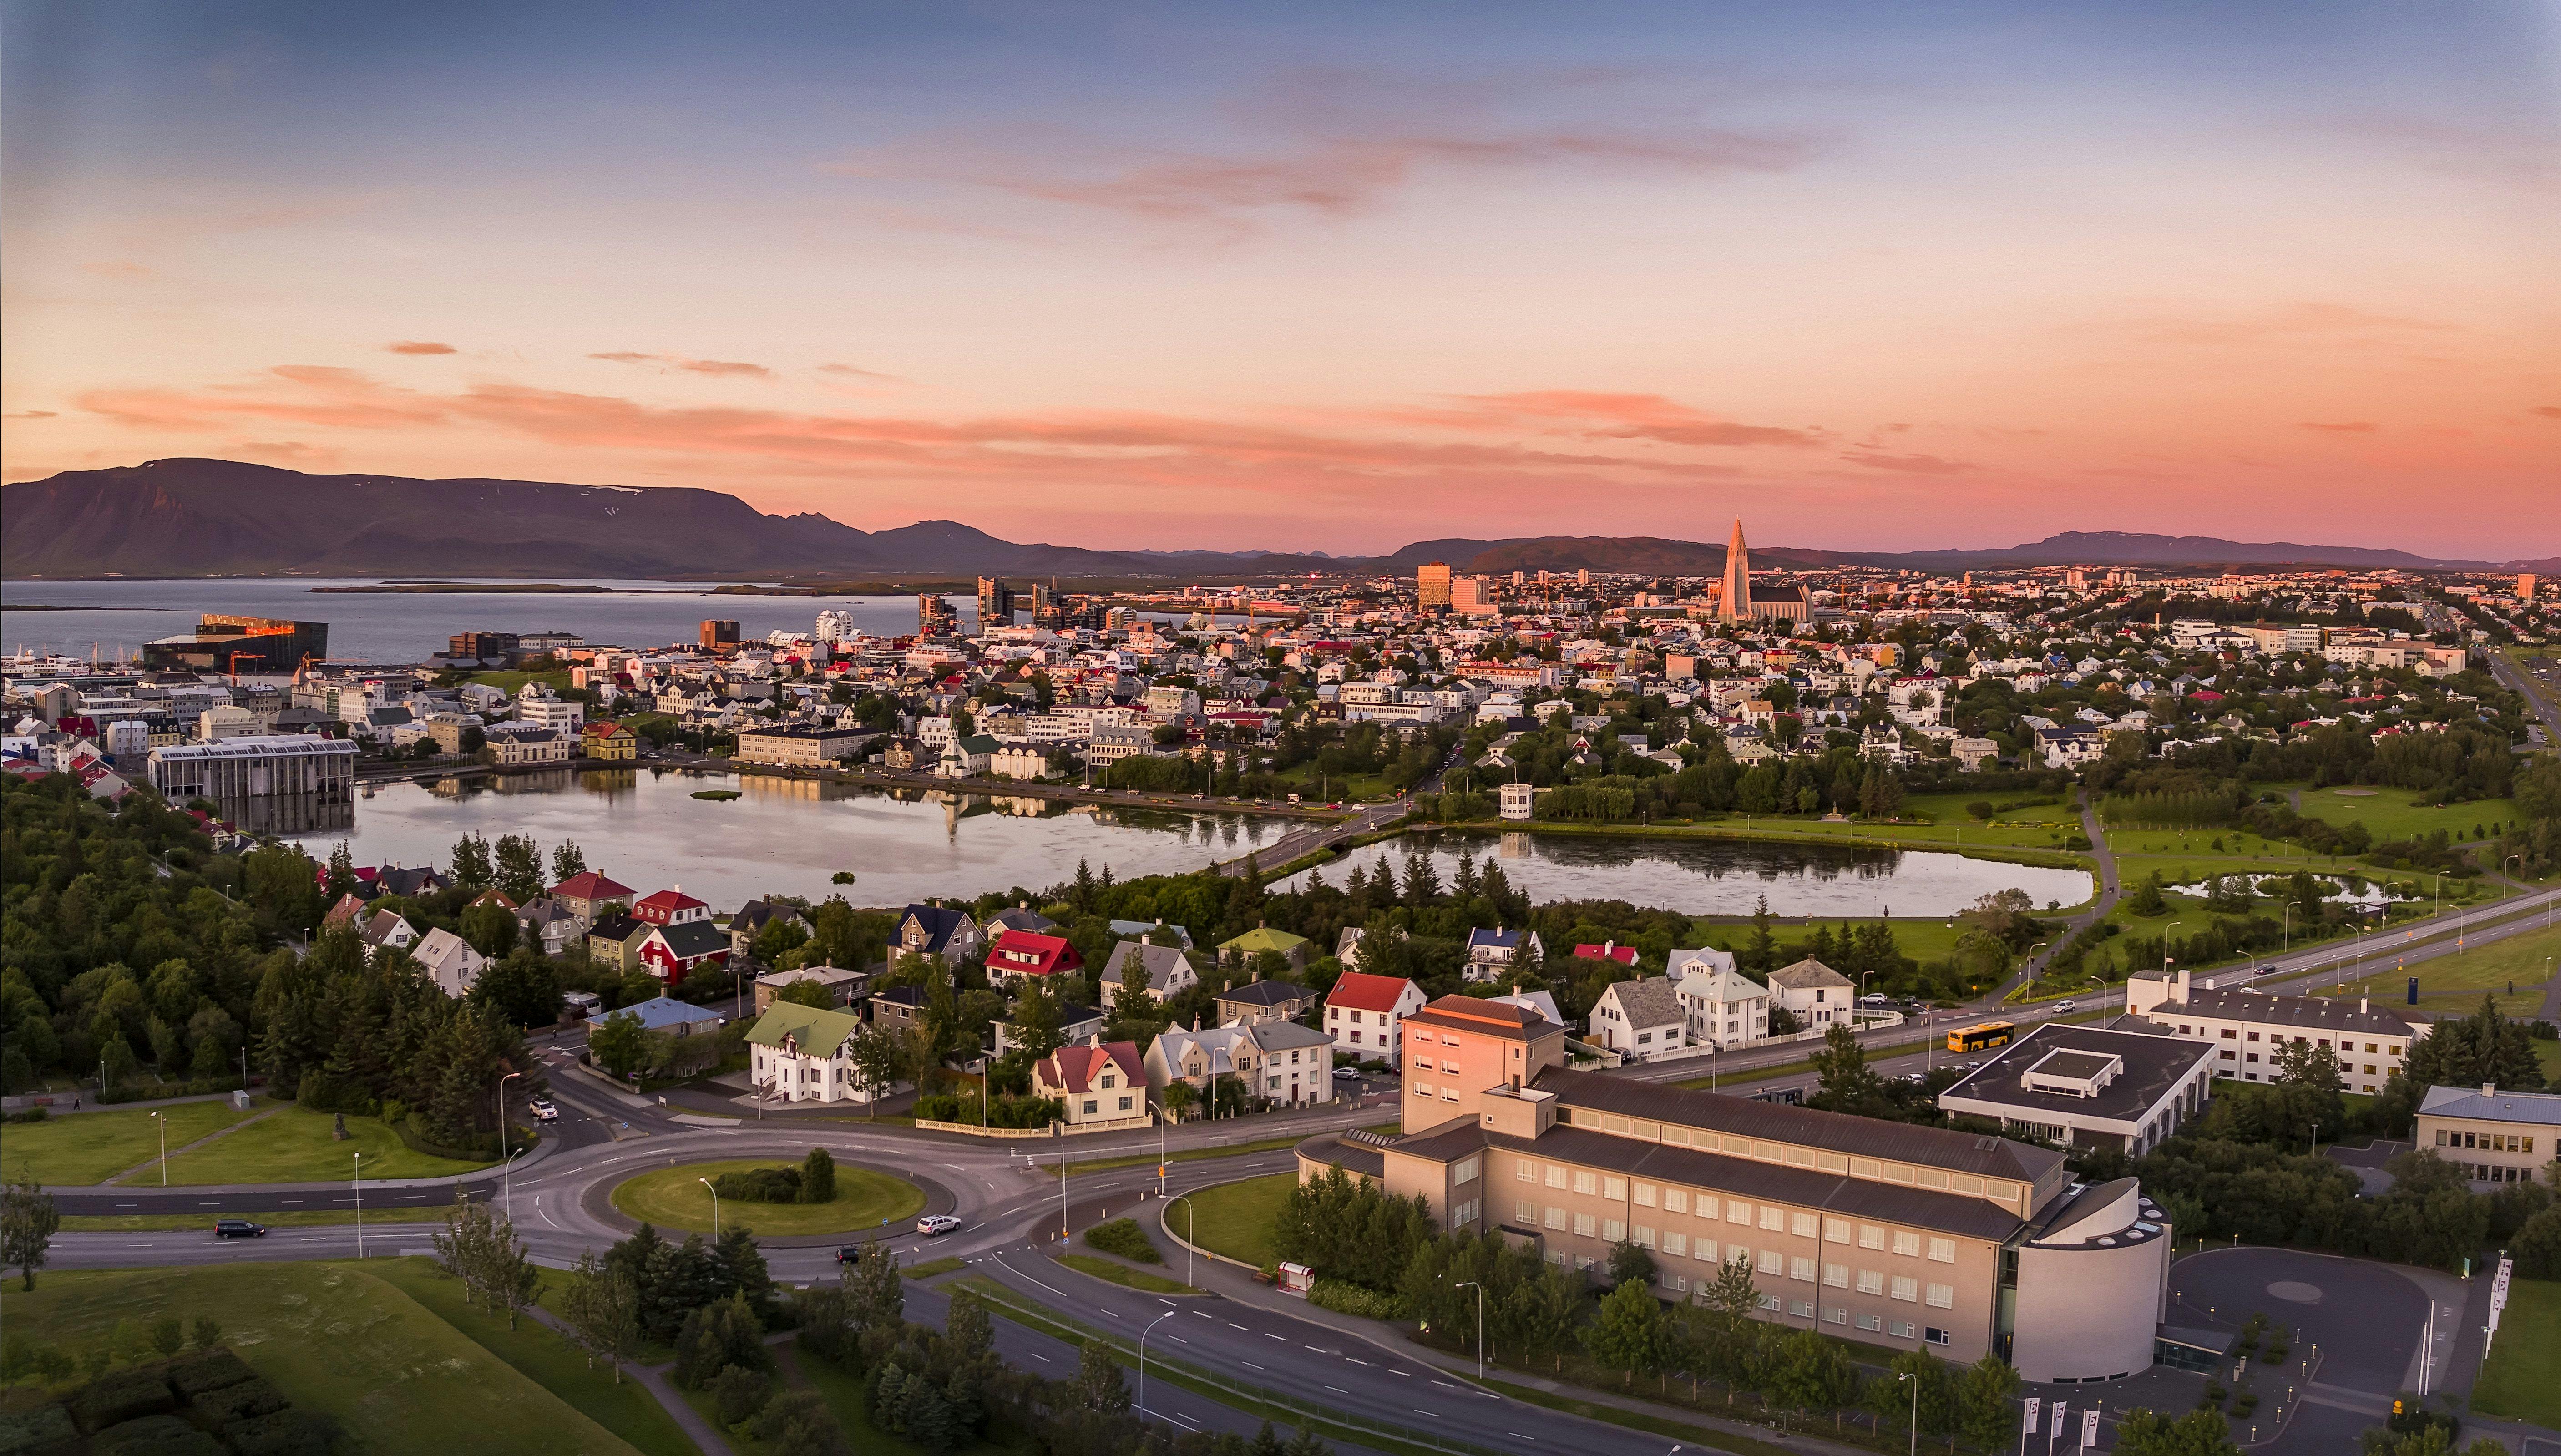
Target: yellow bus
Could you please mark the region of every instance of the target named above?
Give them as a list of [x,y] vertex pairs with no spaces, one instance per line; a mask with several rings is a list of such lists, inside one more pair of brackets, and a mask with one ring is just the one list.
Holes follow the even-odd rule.
[[2005,1045],[2015,1036],[2015,1026],[2008,1022],[1988,1022],[1960,1030],[1950,1031],[1947,1040],[1947,1050],[1953,1052],[1974,1052]]

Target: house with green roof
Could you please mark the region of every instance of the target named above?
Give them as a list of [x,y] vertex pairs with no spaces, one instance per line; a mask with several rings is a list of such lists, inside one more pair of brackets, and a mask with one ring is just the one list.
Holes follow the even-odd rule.
[[1268,951],[1280,955],[1293,970],[1303,970],[1306,963],[1306,948],[1309,942],[1306,938],[1259,924],[1256,928],[1223,943],[1218,947],[1222,960],[1235,965],[1249,964],[1258,954]]
[[900,1081],[873,1087],[852,1055],[856,1042],[867,1032],[861,1020],[850,1012],[777,1001],[760,1017],[745,1039],[751,1050],[751,1076],[759,1098],[791,1102],[868,1102],[897,1095],[913,1085]]

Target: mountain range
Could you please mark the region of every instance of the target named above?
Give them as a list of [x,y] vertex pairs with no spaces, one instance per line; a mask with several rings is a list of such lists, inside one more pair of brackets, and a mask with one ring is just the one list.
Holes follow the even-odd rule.
[[[1694,576],[1722,570],[1724,546],[1644,536],[1423,540],[1384,557],[1100,549],[1010,542],[944,519],[869,533],[817,514],[768,515],[729,493],[686,487],[612,487],[487,479],[434,480],[376,475],[316,475],[244,462],[177,457],[126,467],[69,472],[0,489],[0,573],[12,577],[275,575],[603,577],[766,580],[997,573],[1019,576],[1177,578],[1402,572],[1436,560],[1471,572],[1552,569]],[[2032,566],[2309,566],[2561,571],[2561,559],[2498,563],[2434,559],[2390,550],[2108,532],[2073,532],[2010,548],[1886,554],[1754,546],[1756,563],[1799,566],[1867,566],[1947,571]]]

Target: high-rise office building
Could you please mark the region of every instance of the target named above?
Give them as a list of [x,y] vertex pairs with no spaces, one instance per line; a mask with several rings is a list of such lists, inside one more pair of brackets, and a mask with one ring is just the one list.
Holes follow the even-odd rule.
[[947,600],[939,594],[921,593],[918,598],[920,636],[948,635],[956,629],[956,612]]
[[1013,624],[1015,608],[1013,590],[999,577],[980,576],[977,580],[977,591],[979,626],[982,632],[990,626],[1009,626]]
[[1417,572],[1418,606],[1424,610],[1447,609],[1451,605],[1451,568],[1447,563],[1436,561],[1421,566]]
[[735,620],[706,619],[699,626],[699,646],[707,652],[739,647],[741,639],[740,623]]
[[2537,575],[2531,572],[2522,572],[2516,577],[2515,595],[2521,600],[2534,600],[2537,587]]

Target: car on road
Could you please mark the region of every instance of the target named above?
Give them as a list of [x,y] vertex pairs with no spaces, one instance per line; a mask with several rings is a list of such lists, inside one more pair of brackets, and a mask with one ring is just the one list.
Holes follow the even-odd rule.
[[2054,1011],[2058,1014],[2072,1013],[2078,1009],[2077,1001],[2067,999],[2056,1004]]
[[836,1248],[836,1261],[841,1265],[856,1263],[862,1258],[862,1245],[847,1245]]
[[530,1100],[528,1104],[529,1111],[537,1121],[549,1121],[558,1120],[560,1114],[556,1105],[548,1098],[538,1097]]
[[214,1230],[216,1238],[263,1236],[267,1231],[265,1226],[247,1219],[224,1218],[217,1220]]
[[916,1226],[918,1232],[930,1237],[937,1236],[952,1231],[960,1226],[960,1220],[953,1215],[927,1215],[919,1219]]
[[1361,1076],[1360,1071],[1353,1067],[1346,1066],[1334,1068],[1331,1073],[1333,1079],[1339,1081],[1358,1081]]

